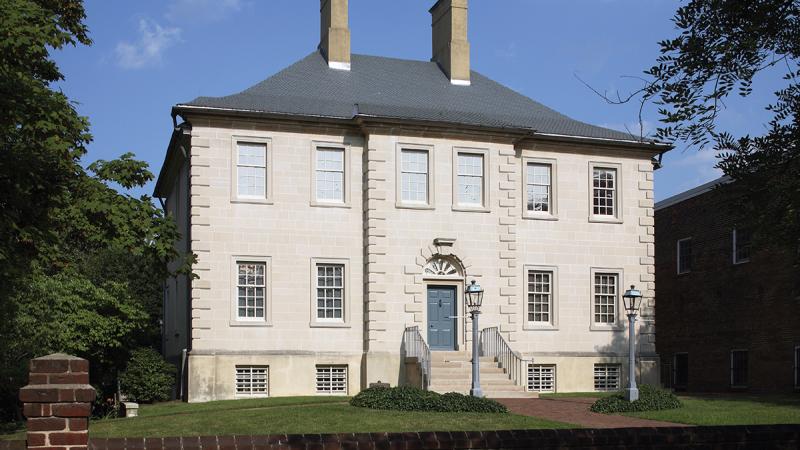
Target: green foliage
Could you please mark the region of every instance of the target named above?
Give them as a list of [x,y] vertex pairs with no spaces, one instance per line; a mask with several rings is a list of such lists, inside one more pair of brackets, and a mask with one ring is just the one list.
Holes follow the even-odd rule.
[[663,410],[669,409],[673,409],[682,407],[681,401],[671,392],[648,385],[639,385],[639,399],[632,402],[626,401],[622,392],[597,400],[590,408],[591,412],[602,413],[620,413]]
[[147,403],[166,400],[170,398],[175,381],[175,367],[171,364],[167,363],[159,353],[150,348],[141,348],[133,351],[126,368],[119,378],[121,390],[130,400],[142,403]]
[[489,399],[472,397],[453,392],[441,395],[435,392],[422,390],[414,387],[401,386],[392,388],[374,387],[362,391],[349,402],[352,406],[384,410],[415,411],[448,412],[506,413],[507,409],[504,405]]

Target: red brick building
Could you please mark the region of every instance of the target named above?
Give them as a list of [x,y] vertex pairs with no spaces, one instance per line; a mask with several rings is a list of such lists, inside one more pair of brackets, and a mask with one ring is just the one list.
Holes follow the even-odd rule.
[[800,389],[800,284],[791,255],[772,249],[763,249],[751,243],[750,232],[735,219],[736,196],[728,180],[723,178],[656,203],[655,211],[657,311],[657,350],[661,358],[663,383],[678,390],[701,391],[747,390],[754,392],[788,392]]

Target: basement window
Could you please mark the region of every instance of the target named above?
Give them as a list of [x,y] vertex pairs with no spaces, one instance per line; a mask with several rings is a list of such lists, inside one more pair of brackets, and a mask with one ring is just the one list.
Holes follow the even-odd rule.
[[267,397],[269,394],[269,370],[268,366],[242,366],[236,365],[236,396],[261,397]]
[[318,365],[316,368],[316,390],[317,394],[330,395],[347,395],[347,366],[339,365]]
[[555,365],[533,364],[528,364],[528,374],[527,383],[528,391],[547,393],[556,393],[556,369]]
[[619,390],[621,385],[621,368],[620,364],[594,364],[594,390],[602,392],[613,391]]

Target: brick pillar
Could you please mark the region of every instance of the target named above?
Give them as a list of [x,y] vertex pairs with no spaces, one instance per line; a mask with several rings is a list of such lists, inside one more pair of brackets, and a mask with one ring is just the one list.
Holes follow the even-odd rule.
[[89,365],[87,360],[63,354],[53,354],[30,360],[29,384],[20,390],[20,399],[24,404],[23,412],[27,419],[27,449],[77,450],[88,449],[88,420],[96,393],[89,383]]

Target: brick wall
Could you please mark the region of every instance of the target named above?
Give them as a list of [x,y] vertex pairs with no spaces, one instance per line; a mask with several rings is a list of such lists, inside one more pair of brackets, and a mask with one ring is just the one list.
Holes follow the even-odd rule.
[[[658,350],[665,368],[671,368],[675,353],[688,352],[688,391],[724,391],[730,389],[730,350],[735,349],[748,349],[748,390],[753,391],[787,392],[793,390],[794,347],[800,345],[800,285],[790,257],[774,249],[767,251],[753,247],[750,262],[736,265],[732,264],[732,231],[737,225],[732,209],[737,203],[730,185],[721,190],[713,190],[668,207],[657,209],[655,216],[656,228],[656,272],[658,287]],[[692,241],[691,272],[677,275],[677,240],[690,237]],[[663,378],[667,381],[672,374],[668,371]]]

